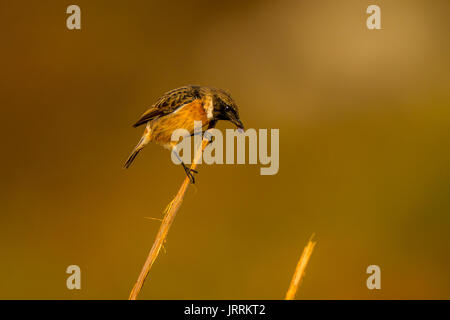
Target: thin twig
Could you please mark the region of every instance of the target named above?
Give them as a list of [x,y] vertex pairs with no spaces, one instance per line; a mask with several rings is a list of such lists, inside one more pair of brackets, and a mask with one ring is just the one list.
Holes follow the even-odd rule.
[[[170,228],[175,218],[177,212],[180,207],[187,189],[190,183],[189,177],[186,177],[181,186],[176,196],[169,204],[165,210],[165,215],[163,219],[155,240],[139,276],[133,288],[129,297],[129,300],[136,300],[139,293],[149,272],[161,249],[165,241]],[[208,139],[204,138],[202,142],[201,148],[198,148],[193,162],[190,169],[194,170],[202,157],[202,153],[208,143]]]
[[312,241],[314,234],[313,234],[310,239],[308,243],[304,249],[300,258],[298,262],[297,266],[286,295],[285,300],[292,300],[294,299],[299,286],[303,277],[305,273],[305,269],[307,265],[316,243]]

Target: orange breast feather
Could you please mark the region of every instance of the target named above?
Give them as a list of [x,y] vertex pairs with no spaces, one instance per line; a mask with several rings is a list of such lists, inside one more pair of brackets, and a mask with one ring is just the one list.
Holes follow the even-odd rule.
[[194,131],[194,121],[202,121],[202,126],[205,127],[209,122],[207,115],[203,106],[202,100],[197,99],[170,114],[155,120],[151,124],[151,140],[166,146],[173,146],[178,142],[171,142],[171,137],[174,130],[179,129],[186,129],[191,135]]

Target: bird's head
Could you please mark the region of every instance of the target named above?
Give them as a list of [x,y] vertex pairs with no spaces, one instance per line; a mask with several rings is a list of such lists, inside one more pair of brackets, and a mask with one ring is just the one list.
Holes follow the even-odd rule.
[[213,115],[216,120],[226,120],[232,122],[239,130],[244,130],[244,126],[240,119],[237,105],[234,101],[229,93],[224,90],[220,89],[214,89],[213,93],[214,101],[214,108]]

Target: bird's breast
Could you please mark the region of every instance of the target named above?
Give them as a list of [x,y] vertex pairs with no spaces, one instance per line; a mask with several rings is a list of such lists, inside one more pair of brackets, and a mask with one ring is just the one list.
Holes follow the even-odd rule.
[[177,144],[177,141],[173,142],[171,140],[173,132],[178,129],[186,129],[190,134],[194,133],[194,121],[202,121],[202,128],[209,124],[209,119],[201,100],[198,99],[179,108],[174,112],[154,120],[150,123],[151,131],[151,140],[163,145],[173,145]]

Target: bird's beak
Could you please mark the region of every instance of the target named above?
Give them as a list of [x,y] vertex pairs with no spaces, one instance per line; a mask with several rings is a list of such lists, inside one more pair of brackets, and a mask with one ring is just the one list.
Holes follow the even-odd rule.
[[243,132],[244,130],[244,126],[240,119],[239,119],[232,117],[234,118],[229,120],[237,127],[239,132]]

